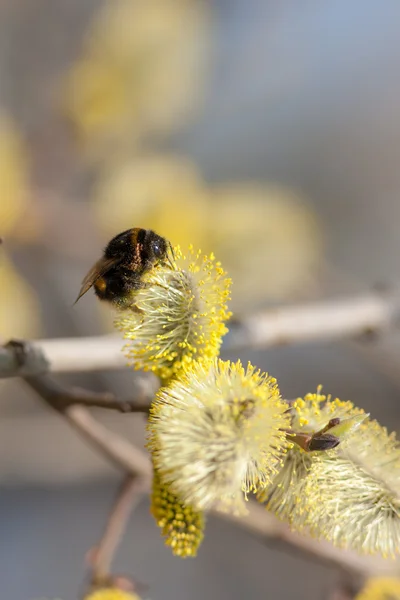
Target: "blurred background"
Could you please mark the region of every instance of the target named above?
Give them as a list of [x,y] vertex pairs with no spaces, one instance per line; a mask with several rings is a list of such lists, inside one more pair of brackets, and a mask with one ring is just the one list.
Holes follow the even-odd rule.
[[[234,280],[232,308],[238,314],[255,309],[362,292],[376,283],[399,283],[400,159],[400,5],[397,0],[186,0],[0,0],[0,234],[3,239],[0,256],[0,338],[76,337],[112,331],[112,314],[89,295],[73,307],[81,279],[112,235],[134,226],[154,228],[173,242],[214,251]],[[40,597],[74,599],[82,587],[84,554],[99,536],[120,476],[15,379],[0,383],[0,578],[3,600],[33,600]],[[303,557],[270,548],[237,528],[211,518],[198,559],[182,561],[172,557],[163,544],[145,500],[134,514],[116,565],[119,571],[131,573],[149,586],[147,595],[154,600],[243,599],[327,599],[338,574]],[[322,382],[325,391],[359,404],[391,429],[400,429],[399,336],[394,333],[366,347],[345,343],[324,343],[240,354],[277,377],[285,397],[302,396]],[[135,374],[125,371],[63,376],[65,382],[129,396]],[[97,413],[98,417],[139,445],[145,440],[142,418]]]

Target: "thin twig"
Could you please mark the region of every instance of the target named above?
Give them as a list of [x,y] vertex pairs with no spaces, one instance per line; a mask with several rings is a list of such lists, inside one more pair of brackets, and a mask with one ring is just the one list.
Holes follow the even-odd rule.
[[58,386],[48,375],[26,377],[25,381],[40,397],[45,403],[64,417],[78,433],[101,453],[104,457],[126,473],[146,479],[151,481],[152,473],[152,466],[148,456],[119,435],[113,432],[95,419],[85,407],[78,404],[70,404],[60,401]]
[[140,500],[147,484],[139,477],[127,475],[122,484],[108,518],[104,532],[99,542],[91,552],[91,584],[93,587],[104,586],[112,583],[111,566],[115,553],[125,531],[131,513]]
[[345,581],[339,580],[336,584],[334,588],[329,592],[328,600],[353,600],[358,592],[361,585],[357,586],[353,581],[343,580]]
[[152,468],[150,460],[147,454],[140,450],[130,443],[124,438],[110,430],[93,417],[88,410],[83,407],[77,405],[69,407],[65,412],[64,415],[69,422],[76,430],[79,434],[93,446],[109,461],[124,472],[139,476],[146,478],[150,482],[152,475]]
[[[400,312],[400,294],[398,290],[379,290],[356,297],[333,300],[300,306],[272,309],[246,316],[231,323],[230,331],[223,345],[223,351],[230,351],[245,347],[266,347],[327,339],[359,338],[366,334],[383,333],[397,324]],[[18,345],[13,344],[0,348],[0,378],[38,374],[48,371],[53,372],[76,372],[123,368],[126,364],[126,358],[121,351],[124,341],[117,335],[107,335],[84,338],[71,338],[52,340],[38,340],[30,345],[22,360],[18,353]]]
[[76,405],[109,409],[115,410],[124,413],[147,413],[152,399],[156,390],[156,387],[151,394],[144,394],[133,399],[129,400],[118,399],[114,394],[107,392],[95,392],[75,387],[65,387],[54,381],[48,374],[38,376],[30,376],[24,377],[25,382],[43,398],[49,402],[53,408],[57,409],[59,412],[63,412],[71,406]]
[[388,560],[375,556],[365,556],[338,548],[323,540],[319,541],[307,535],[301,535],[291,530],[285,522],[281,521],[263,507],[255,502],[248,502],[248,516],[239,517],[229,513],[218,514],[221,518],[233,522],[260,537],[269,545],[280,546],[286,550],[290,549],[291,553],[300,551],[302,556],[308,556],[318,563],[337,567],[343,572],[362,577],[373,575],[392,575],[400,572],[400,565],[398,560]]

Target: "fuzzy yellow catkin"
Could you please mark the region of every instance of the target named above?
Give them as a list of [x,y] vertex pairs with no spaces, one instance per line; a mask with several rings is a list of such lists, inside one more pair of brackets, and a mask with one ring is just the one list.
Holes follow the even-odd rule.
[[108,587],[110,588],[105,588],[99,589],[91,593],[87,596],[85,596],[84,600],[140,600],[140,597],[136,594],[131,592],[127,592],[123,590],[116,588]]
[[201,511],[197,511],[188,505],[184,505],[171,491],[167,485],[162,484],[157,469],[154,469],[153,486],[151,500],[151,511],[158,525],[162,529],[162,534],[166,539],[165,543],[169,546],[174,554],[183,558],[196,556],[198,548],[203,540],[205,520],[204,515]]
[[355,598],[355,600],[400,600],[400,579],[393,577],[373,577],[368,580],[365,585],[360,591]]
[[[317,456],[317,452],[306,452],[294,443],[286,454],[283,466],[270,485],[259,491],[257,497],[259,501],[265,503],[267,509],[273,512],[280,518],[287,521],[298,529],[302,529],[307,515],[304,505],[303,498],[307,474],[311,466],[313,459]],[[292,420],[291,427],[295,432],[312,434],[320,430],[333,418],[347,419],[362,414],[366,414],[362,410],[355,408],[351,402],[343,402],[338,399],[331,400],[331,398],[321,394],[322,389],[318,388],[318,392],[314,394],[308,394],[304,399],[299,398],[294,402],[292,410]]]
[[130,342],[125,349],[126,355],[134,368],[154,372],[164,383],[184,372],[193,362],[208,361],[218,355],[223,336],[227,331],[225,323],[230,316],[227,306],[230,294],[231,281],[213,255],[205,256],[191,247],[185,255],[178,245],[174,250],[175,258],[172,268],[164,263],[156,266],[145,276],[144,285],[135,295],[135,304],[139,311],[127,310],[118,314],[114,324]]
[[0,212],[1,234],[5,239],[15,232],[16,228],[19,228],[23,222],[24,212],[27,208],[29,195],[28,190],[28,166],[27,162],[28,154],[22,138],[13,121],[5,114],[1,110],[0,115],[0,167],[1,195]]
[[207,510],[212,507],[237,513],[246,512],[244,501],[247,493],[255,491],[266,486],[277,471],[287,446],[285,431],[290,422],[286,403],[281,399],[276,380],[267,374],[262,373],[250,364],[245,369],[239,361],[235,363],[216,359],[210,363],[195,363],[167,387],[160,389],[152,405],[148,422],[149,444],[154,463],[162,479],[181,500],[199,510]]
[[62,110],[72,122],[77,139],[87,158],[110,163],[119,155],[126,156],[145,138],[164,137],[181,126],[196,107],[201,98],[207,67],[207,39],[209,11],[207,3],[195,0],[110,0],[96,4],[99,8],[89,26],[83,46],[83,53],[73,65],[66,78],[63,91]]
[[[386,557],[400,552],[400,448],[394,434],[388,434],[387,430],[374,421],[367,418],[345,436],[339,446],[332,451],[307,453],[293,447],[289,456],[296,461],[296,468],[287,463],[270,489],[260,496],[274,512],[290,521],[293,528],[298,529],[306,528],[315,537],[328,540],[340,547],[351,549],[363,553],[379,553]],[[318,393],[299,400],[295,406],[296,414],[293,428],[302,426],[304,431],[316,431],[334,417],[344,418],[363,414],[362,410],[355,407],[349,402],[342,402],[338,399],[332,400]]]
[[307,526],[313,535],[327,539],[338,546],[355,550],[365,553],[380,553],[385,557],[394,556],[400,552],[400,449],[393,433],[389,435],[387,431],[375,421],[366,420],[354,434],[349,436],[340,446],[338,450],[321,454],[312,464],[307,477],[304,496],[308,513]]

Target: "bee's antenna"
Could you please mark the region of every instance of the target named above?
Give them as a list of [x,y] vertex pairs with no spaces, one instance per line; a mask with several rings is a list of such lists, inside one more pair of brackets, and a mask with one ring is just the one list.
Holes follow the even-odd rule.
[[167,253],[167,258],[169,263],[172,268],[174,268],[175,255],[173,247],[171,243],[172,242],[168,242],[168,247],[173,260],[171,260],[171,256],[168,254]]

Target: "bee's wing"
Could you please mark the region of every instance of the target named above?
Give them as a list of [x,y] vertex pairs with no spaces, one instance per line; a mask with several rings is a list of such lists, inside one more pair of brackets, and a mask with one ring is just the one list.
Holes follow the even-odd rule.
[[77,298],[75,301],[75,303],[93,286],[97,279],[106,273],[110,268],[114,266],[119,262],[117,258],[109,259],[103,257],[97,261],[89,271],[84,278]]

